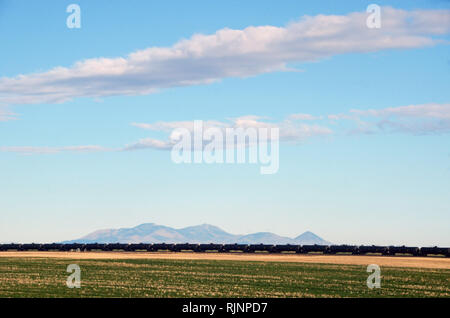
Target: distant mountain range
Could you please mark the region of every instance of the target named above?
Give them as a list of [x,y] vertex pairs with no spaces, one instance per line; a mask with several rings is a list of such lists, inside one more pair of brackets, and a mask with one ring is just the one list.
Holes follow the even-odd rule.
[[76,240],[66,241],[62,243],[117,243],[197,243],[215,243],[264,244],[291,244],[310,245],[308,244],[328,245],[332,244],[313,233],[308,231],[294,238],[284,237],[268,232],[261,232],[245,235],[237,235],[228,233],[218,227],[212,225],[206,224],[177,229],[152,223],[145,223],[132,228],[108,229],[96,231]]

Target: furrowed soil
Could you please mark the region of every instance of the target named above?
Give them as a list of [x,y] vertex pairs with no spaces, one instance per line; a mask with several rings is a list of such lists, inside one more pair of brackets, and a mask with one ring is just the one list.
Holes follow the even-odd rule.
[[[0,297],[450,297],[450,270],[448,266],[448,259],[442,258],[384,257],[370,256],[286,255],[258,255],[171,253],[73,253],[51,252],[0,252]],[[368,274],[366,270],[368,264],[378,264],[381,268],[381,288],[369,289],[366,284]],[[68,288],[65,283],[69,275],[66,271],[68,264],[78,264],[81,269],[81,288]]]

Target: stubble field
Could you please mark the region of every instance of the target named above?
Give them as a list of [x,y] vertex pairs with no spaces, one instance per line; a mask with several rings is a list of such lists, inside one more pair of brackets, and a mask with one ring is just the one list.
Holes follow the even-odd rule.
[[[278,255],[282,259],[272,258],[268,255],[227,255],[183,254],[113,253],[36,253],[5,252],[0,254],[0,297],[450,297],[450,272],[448,259],[428,258],[421,261],[425,266],[420,266],[420,259],[414,258],[368,256],[364,257],[346,256],[314,256]],[[381,268],[381,288],[369,289],[365,283],[369,274],[366,272],[367,264],[377,263]],[[66,269],[69,264],[78,264],[81,269],[81,288],[67,288],[66,283],[68,275]],[[226,259],[213,259],[221,256]]]

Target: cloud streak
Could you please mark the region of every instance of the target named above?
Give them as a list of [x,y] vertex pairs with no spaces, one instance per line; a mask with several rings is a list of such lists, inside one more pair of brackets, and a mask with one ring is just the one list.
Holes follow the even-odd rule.
[[[354,134],[399,133],[405,133],[414,135],[427,134],[441,134],[450,133],[450,104],[429,103],[425,104],[364,110],[352,109],[346,113],[317,116],[309,114],[291,114],[281,121],[276,122],[260,116],[243,116],[222,121],[210,120],[203,121],[203,131],[209,128],[219,129],[225,136],[227,128],[279,128],[279,137],[281,142],[293,144],[299,144],[316,137],[325,137]],[[131,123],[132,126],[146,131],[168,134],[166,139],[159,139],[148,137],[118,148],[108,148],[96,145],[55,147],[42,147],[22,146],[0,147],[0,152],[13,152],[27,155],[36,154],[79,153],[136,151],[145,149],[166,150],[171,150],[176,141],[174,130],[182,127],[193,133],[194,127],[194,121],[182,121],[162,122],[152,123]],[[338,122],[350,123],[350,125],[336,126]]]
[[349,118],[356,120],[363,124],[367,132],[374,133],[378,131],[391,132],[397,132],[417,134],[437,134],[450,132],[450,104],[441,104],[431,103],[429,104],[412,105],[396,107],[391,107],[377,110],[373,109],[369,110],[351,110]]
[[73,146],[53,147],[49,147],[45,146],[41,147],[37,146],[18,146],[4,147],[0,147],[0,152],[10,152],[17,153],[25,155],[42,154],[54,154],[66,152],[73,153],[87,153],[98,152],[113,151],[112,149],[106,148],[100,146],[94,145],[84,145],[82,146]]
[[5,121],[16,120],[17,118],[17,114],[10,111],[5,108],[0,108],[0,122]]
[[[289,119],[279,122],[273,122],[263,121],[261,116],[244,116],[235,118],[226,121],[203,121],[203,130],[210,128],[217,129],[221,131],[224,136],[227,128],[240,128],[244,129],[251,128],[279,128],[279,133],[280,141],[297,143],[302,142],[309,138],[321,136],[328,136],[334,134],[330,128],[316,124],[305,124],[301,122],[294,122]],[[152,131],[171,132],[178,128],[184,128],[191,132],[194,130],[194,123],[191,121],[176,121],[172,122],[158,122],[153,124],[139,123],[132,123],[132,126]],[[161,140],[150,138],[142,139],[135,143],[126,146],[123,150],[137,150],[150,148],[153,149],[166,150],[171,149],[175,143],[175,139],[172,132],[167,140]],[[312,120],[309,116],[307,120]]]
[[164,88],[206,84],[232,77],[246,77],[276,71],[290,71],[288,63],[314,61],[344,53],[363,53],[391,49],[405,49],[431,46],[442,42],[434,37],[450,33],[450,10],[422,10],[408,11],[385,7],[382,10],[382,29],[370,29],[366,27],[367,12],[358,12],[340,16],[331,15],[304,16],[299,20],[283,27],[271,26],[251,26],[241,30],[222,29],[211,35],[196,34],[169,47],[154,47],[134,52],[125,57],[111,58],[95,58],[76,62],[72,67],[56,67],[46,72],[0,78],[0,104],[60,103],[80,97],[100,97],[120,95],[143,95],[153,93]]
[[437,104],[429,103],[431,104],[413,105],[404,106],[396,107],[391,107],[378,110],[374,109],[368,110],[351,110],[350,112],[359,116],[391,117],[425,118],[450,119],[450,104]]

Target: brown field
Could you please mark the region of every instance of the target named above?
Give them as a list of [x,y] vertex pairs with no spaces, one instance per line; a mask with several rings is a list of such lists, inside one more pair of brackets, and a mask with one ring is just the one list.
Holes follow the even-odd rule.
[[254,254],[234,253],[225,254],[219,253],[178,253],[172,252],[166,253],[124,252],[37,252],[39,251],[21,252],[10,251],[6,252],[0,252],[0,257],[35,258],[51,258],[74,259],[86,260],[89,259],[107,259],[118,260],[133,259],[188,260],[213,260],[246,261],[281,262],[310,263],[325,264],[360,265],[376,264],[380,266],[438,269],[450,269],[450,258],[432,257],[405,257],[397,256],[393,257],[381,256],[337,255],[312,255],[284,254],[272,254],[258,253]]

